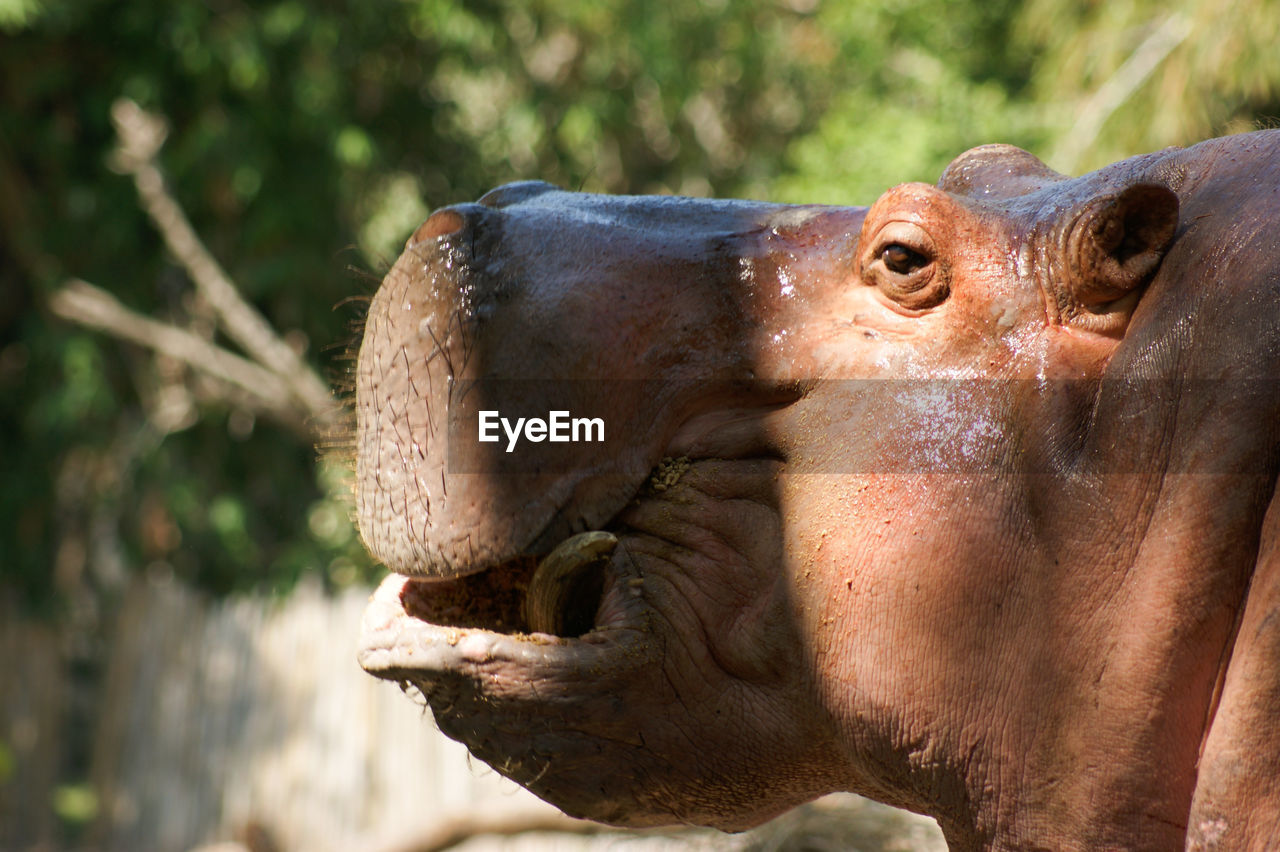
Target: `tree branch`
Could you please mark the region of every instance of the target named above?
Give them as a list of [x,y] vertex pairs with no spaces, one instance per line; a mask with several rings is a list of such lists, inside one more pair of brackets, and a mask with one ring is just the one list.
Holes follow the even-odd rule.
[[148,113],[131,100],[121,98],[112,105],[112,119],[121,142],[113,161],[116,167],[133,177],[142,207],[157,228],[169,249],[187,271],[196,288],[216,313],[226,334],[263,367],[283,383],[285,397],[293,397],[320,426],[330,424],[335,416],[335,405],[327,385],[280,337],[260,313],[244,300],[224,270],[199,239],[186,216],[167,188],[154,159],[168,133],[162,118]]
[[126,307],[107,291],[80,280],[72,280],[50,297],[49,305],[53,313],[62,318],[134,343],[183,362],[247,393],[256,406],[292,424],[301,426],[307,431],[307,413],[290,404],[290,390],[285,380],[273,372],[181,328],[146,317]]

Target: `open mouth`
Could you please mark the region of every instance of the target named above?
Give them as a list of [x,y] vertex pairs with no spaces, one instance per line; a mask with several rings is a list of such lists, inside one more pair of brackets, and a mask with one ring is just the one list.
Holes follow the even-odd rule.
[[607,531],[591,531],[570,537],[541,559],[523,555],[480,572],[452,580],[412,580],[405,584],[402,600],[407,614],[438,626],[481,629],[503,634],[545,634],[568,638],[577,638],[595,628],[605,586],[607,564],[617,545],[617,536]]
[[[598,628],[613,627],[622,607],[606,605],[623,593],[619,572],[608,570],[618,550],[620,527],[613,530],[593,530],[572,535],[540,558],[526,553],[466,576],[450,579],[413,578],[404,583],[401,598],[405,614],[435,626],[474,629],[509,635],[542,635],[576,639]],[[632,502],[673,487],[690,464],[688,458],[664,458],[651,474]]]

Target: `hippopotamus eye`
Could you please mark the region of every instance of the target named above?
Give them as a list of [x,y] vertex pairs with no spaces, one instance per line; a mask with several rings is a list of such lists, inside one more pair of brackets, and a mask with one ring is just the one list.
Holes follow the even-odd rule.
[[875,230],[867,243],[867,253],[863,257],[862,277],[865,283],[876,287],[892,301],[910,310],[919,310],[936,306],[947,298],[949,290],[946,263],[939,263],[934,239],[926,229],[912,221],[892,220]]
[[916,251],[900,244],[895,243],[886,247],[880,255],[887,269],[897,274],[908,275],[925,266],[930,262],[928,258]]

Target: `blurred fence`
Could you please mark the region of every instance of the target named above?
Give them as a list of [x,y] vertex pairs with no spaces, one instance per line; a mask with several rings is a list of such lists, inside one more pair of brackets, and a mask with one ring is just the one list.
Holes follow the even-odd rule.
[[60,648],[55,632],[45,625],[18,619],[14,611],[0,606],[0,749],[0,778],[9,781],[0,785],[0,850],[35,848],[55,835],[56,825],[51,803],[63,761],[63,733],[60,728],[69,694],[67,676],[61,664]]
[[[791,849],[784,836],[808,833],[803,849],[942,849],[937,829],[927,821],[848,797],[809,808],[809,820],[735,838],[708,832],[577,835],[598,829],[576,824],[466,755],[464,748],[442,737],[424,711],[395,687],[363,674],[354,660],[356,633],[368,591],[354,589],[332,597],[305,585],[285,601],[245,598],[211,602],[177,585],[138,582],[122,601],[93,714],[97,727],[93,732],[64,731],[69,687],[54,635],[45,627],[6,617],[0,625],[0,654],[7,669],[0,683],[0,740],[12,744],[10,783],[0,785],[0,850],[56,850],[52,800],[68,735],[92,736],[92,778],[99,810],[80,847],[107,852],[184,852],[204,844],[238,841],[232,848],[263,852],[442,849],[460,841],[464,849]],[[542,832],[504,838],[466,836],[485,825],[510,834],[525,825]],[[834,845],[814,844],[812,834],[820,822]]]

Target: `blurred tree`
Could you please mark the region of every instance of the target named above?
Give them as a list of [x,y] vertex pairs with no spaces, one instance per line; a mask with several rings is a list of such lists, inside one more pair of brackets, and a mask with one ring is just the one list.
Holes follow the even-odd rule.
[[195,229],[249,299],[311,363],[340,381],[359,309],[348,297],[370,293],[406,234],[435,206],[472,198],[499,182],[533,177],[588,190],[756,196],[779,200],[867,203],[892,182],[932,178],[956,152],[990,140],[1020,143],[1065,170],[1235,129],[1275,113],[1280,60],[1274,50],[1280,13],[1258,0],[1236,0],[1230,12],[1204,0],[1080,5],[1054,0],[896,1],[726,0],[399,0],[374,4],[343,1],[142,0],[125,6],[96,0],[0,0],[0,515],[0,565],[6,585],[47,604],[79,588],[90,600],[145,565],[218,591],[260,586],[284,588],[303,571],[319,568],[332,582],[348,582],[370,573],[339,501],[341,465],[314,466],[313,448],[263,410],[176,362],[52,319],[46,298],[68,278],[79,277],[111,290],[126,306],[226,344],[206,304],[141,212],[131,182],[110,170],[110,105],[122,94],[167,117],[171,131],[160,160]]
[[1010,31],[1020,3],[1015,0],[957,4],[926,0],[887,3],[857,0],[823,5],[809,24],[805,51],[821,63],[821,74],[827,85],[818,104],[820,119],[813,131],[795,138],[787,148],[786,168],[773,184],[772,193],[784,201],[868,204],[889,186],[909,180],[933,181],[955,154],[979,144],[1000,140],[1034,149],[1044,142],[1037,110],[1023,99],[1031,67],[1030,57],[1010,49]]
[[[344,583],[369,571],[339,505],[313,474],[312,450],[294,434],[258,422],[263,414],[172,361],[50,319],[43,299],[70,276],[108,288],[126,305],[222,342],[210,312],[140,211],[131,184],[110,171],[110,105],[122,93],[169,118],[171,133],[160,159],[194,226],[246,295],[293,343],[337,377],[355,308],[334,308],[374,287],[374,277],[346,271],[384,269],[408,231],[434,206],[475,197],[497,182],[532,177],[601,191],[795,195],[806,186],[841,187],[866,201],[891,174],[930,163],[982,133],[978,123],[941,137],[931,130],[1002,99],[988,51],[964,44],[1003,39],[1002,17],[975,4],[946,32],[920,22],[947,9],[939,0],[889,13],[867,4],[829,12],[808,1],[692,4],[646,0],[537,0],[531,3],[416,0],[378,4],[285,0],[252,8],[235,2],[9,2],[0,14],[8,33],[0,57],[0,242],[15,262],[0,269],[6,299],[0,310],[0,440],[25,452],[4,454],[0,531],[5,573],[35,600],[53,600],[56,590],[95,593],[148,564],[217,591],[287,584],[311,566]],[[815,157],[802,142],[830,114]],[[907,127],[917,112],[936,105],[948,111]],[[788,164],[802,172],[788,187],[775,181]],[[833,172],[823,156],[843,160]]]
[[1046,114],[1048,136],[1056,142],[1045,154],[1053,168],[1074,173],[1139,153],[1274,124],[1280,117],[1280,7],[1266,0],[1176,0],[1165,2],[1140,0],[1118,3],[1080,3],[1063,0],[1028,0],[1018,18],[1016,41],[1037,56],[1032,97],[1054,109]]

